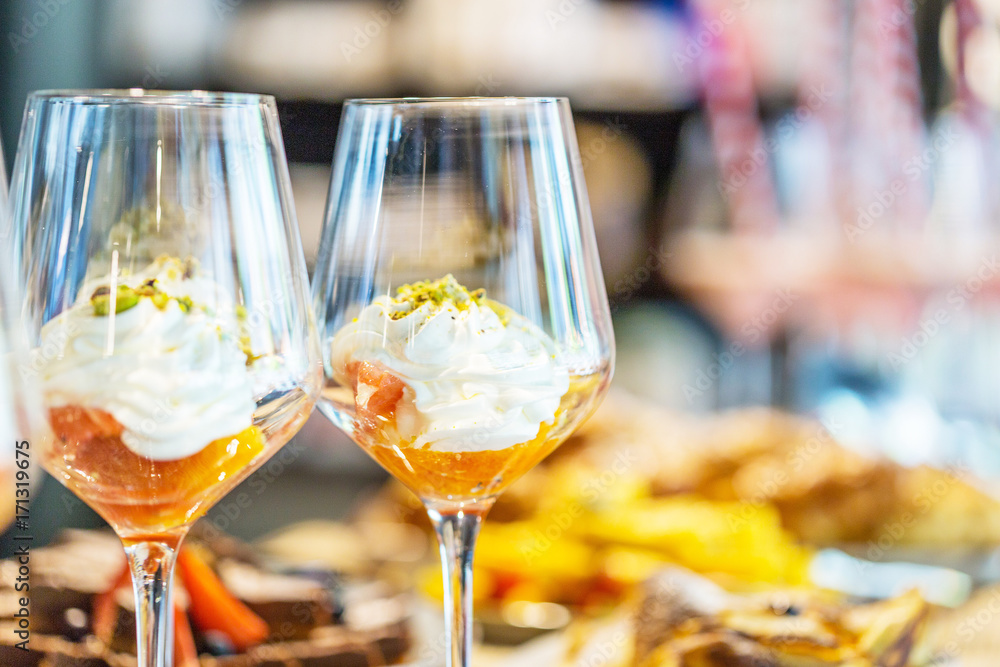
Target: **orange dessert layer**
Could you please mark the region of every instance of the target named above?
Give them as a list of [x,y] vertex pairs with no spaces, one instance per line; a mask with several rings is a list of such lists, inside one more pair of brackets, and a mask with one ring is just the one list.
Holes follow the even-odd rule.
[[538,436],[529,442],[500,450],[489,450],[465,452],[445,452],[402,446],[369,445],[364,448],[397,479],[423,498],[469,499],[497,494],[536,465],[559,444],[559,440],[550,439],[551,427],[543,424]]
[[252,460],[264,450],[265,441],[259,427],[251,426],[235,435],[213,441],[195,455],[176,460],[158,461],[137,455],[122,442],[123,427],[107,412],[93,408],[68,406],[49,409],[49,417],[56,440],[45,458],[46,466],[55,474],[60,475],[67,486],[111,524],[124,537],[131,535],[153,535],[168,532],[196,520],[237,482],[236,474],[247,468]]
[[355,440],[390,473],[421,497],[452,500],[468,500],[496,495],[536,465],[559,445],[586,410],[587,398],[593,395],[592,387],[597,375],[574,378],[550,425],[541,423],[537,436],[530,441],[502,449],[459,452],[447,452],[409,446],[413,438],[400,435],[403,414],[413,414],[413,391],[400,379],[379,364],[365,361],[352,363],[347,369],[353,384],[355,407]]

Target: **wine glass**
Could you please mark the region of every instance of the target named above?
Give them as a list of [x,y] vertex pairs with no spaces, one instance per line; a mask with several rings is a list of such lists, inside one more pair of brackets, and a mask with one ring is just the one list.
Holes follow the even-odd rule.
[[13,540],[25,540],[29,534],[31,496],[39,481],[36,460],[38,454],[35,445],[48,434],[39,398],[37,380],[26,358],[23,337],[17,318],[17,300],[13,293],[9,275],[3,271],[0,275],[0,439],[0,533],[17,520]]
[[611,381],[614,347],[610,317],[568,101],[557,98],[354,100],[346,103],[333,162],[332,186],[313,286],[327,381],[318,404],[322,412],[422,500],[438,536],[443,569],[449,666],[470,665],[473,548],[480,523],[499,494],[560,444],[594,409]]
[[42,465],[111,524],[125,545],[135,588],[139,663],[143,667],[171,665],[171,581],[176,551],[192,523],[285,443],[304,423],[319,392],[321,377],[315,329],[307,301],[307,280],[274,100],[269,96],[201,92],[111,91],[39,91],[28,98],[11,188],[13,245],[25,294],[23,311],[53,435],[43,446]]
[[[13,291],[13,277],[10,273],[10,259],[5,257],[0,270],[0,495],[0,532],[17,519],[22,519],[15,530],[23,539],[27,534],[32,489],[37,486],[35,456],[32,446],[45,431],[45,424],[37,392],[38,388],[29,364],[25,363],[25,348],[22,331],[17,316],[19,302]],[[0,238],[9,244],[6,171],[2,152],[0,148]]]

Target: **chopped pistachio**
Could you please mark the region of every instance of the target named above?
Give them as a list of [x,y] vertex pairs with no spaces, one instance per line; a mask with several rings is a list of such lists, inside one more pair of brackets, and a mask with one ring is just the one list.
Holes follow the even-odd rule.
[[442,278],[434,281],[420,281],[399,287],[393,301],[395,305],[405,307],[392,313],[391,318],[395,320],[401,319],[427,303],[437,306],[450,303],[460,311],[466,310],[474,303],[481,308],[488,308],[496,313],[505,324],[509,317],[507,309],[497,302],[487,299],[485,289],[469,290],[458,282],[452,275],[448,274]]
[[[115,314],[120,313],[134,307],[138,302],[140,297],[135,290],[125,285],[118,285],[115,294]],[[111,295],[110,288],[105,286],[96,289],[91,298],[91,302],[96,316],[109,316],[111,307]]]
[[152,297],[158,294],[164,294],[158,287],[154,278],[146,281],[134,290],[141,296],[145,296]]
[[198,259],[192,256],[189,256],[184,260],[182,277],[187,280],[200,273],[200,263]]
[[251,340],[249,334],[245,331],[239,336],[238,345],[246,357],[246,365],[249,366],[258,359],[262,358],[263,355],[254,354],[252,350]]
[[[125,285],[118,285],[115,297],[115,306],[116,312],[121,312],[135,306],[142,297],[149,298],[156,307],[161,310],[165,309],[172,300],[176,301],[182,312],[189,313],[197,306],[189,296],[172,297],[161,289],[156,278],[148,278],[134,289]],[[96,315],[104,316],[109,314],[111,293],[109,286],[103,286],[96,289],[90,298]],[[172,264],[177,264],[179,260],[163,257],[156,261],[167,267],[168,272],[179,270]]]

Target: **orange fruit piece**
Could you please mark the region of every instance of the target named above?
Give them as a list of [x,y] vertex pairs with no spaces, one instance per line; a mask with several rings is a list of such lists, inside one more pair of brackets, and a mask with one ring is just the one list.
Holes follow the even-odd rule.
[[72,434],[72,438],[77,441],[88,441],[103,437],[119,438],[124,431],[124,427],[110,414],[101,410],[77,406],[54,407],[50,411],[50,420],[53,431],[64,439],[68,439],[68,434]]
[[381,364],[366,361],[355,362],[347,369],[353,379],[357,419],[364,429],[370,432],[380,431],[395,422],[396,412],[407,386],[401,379],[389,372]]

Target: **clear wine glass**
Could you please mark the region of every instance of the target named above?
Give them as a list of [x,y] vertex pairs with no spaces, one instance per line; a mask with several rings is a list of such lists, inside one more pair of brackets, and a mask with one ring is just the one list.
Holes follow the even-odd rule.
[[609,312],[569,106],[563,98],[470,98],[466,99],[357,100],[346,102],[333,163],[332,184],[313,288],[326,376],[319,409],[385,468],[421,498],[438,535],[443,569],[449,666],[470,665],[473,545],[482,519],[501,492],[558,446],[594,409],[607,388],[613,368],[614,344]]
[[[31,446],[45,433],[45,423],[41,410],[36,379],[26,360],[25,342],[19,319],[19,300],[14,291],[14,278],[10,271],[10,257],[4,257],[0,269],[0,495],[0,532],[19,517],[29,518],[32,489],[37,487],[36,455]],[[6,168],[0,148],[0,237],[8,248],[10,231],[8,221]],[[29,523],[21,523],[19,531],[24,531]],[[26,537],[28,533],[21,532],[21,537]]]
[[23,313],[53,435],[43,446],[42,465],[110,523],[123,541],[134,578],[140,666],[171,666],[171,583],[175,553],[191,524],[285,443],[305,421],[320,390],[321,376],[315,328],[307,300],[307,280],[274,100],[270,97],[247,94],[133,91],[51,91],[29,96],[11,185],[13,245],[25,294]]

